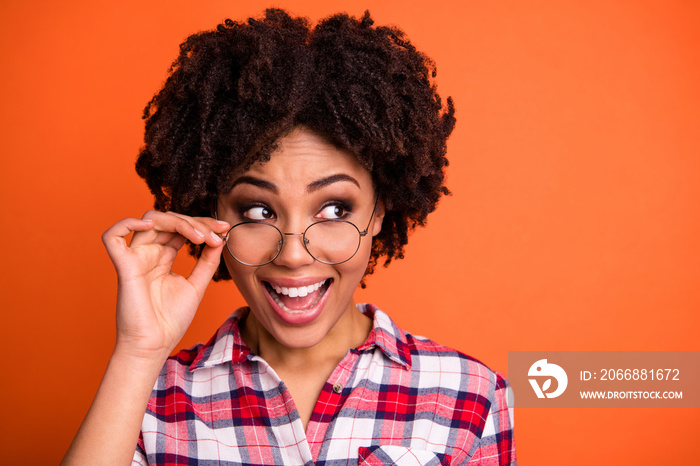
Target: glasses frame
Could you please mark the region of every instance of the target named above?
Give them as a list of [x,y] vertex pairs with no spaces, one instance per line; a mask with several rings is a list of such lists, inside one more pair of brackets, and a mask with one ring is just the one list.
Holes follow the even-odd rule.
[[[248,221],[240,222],[232,226],[222,238],[226,245],[226,249],[232,258],[243,265],[254,267],[258,267],[266,265],[274,261],[280,255],[285,244],[287,236],[302,236],[302,242],[307,253],[315,260],[321,263],[329,265],[334,265],[341,264],[350,260],[354,257],[359,249],[362,238],[366,236],[375,214],[378,203],[378,194],[375,198],[373,210],[366,228],[362,231],[353,223],[349,221],[340,219],[326,219],[311,223],[303,232],[283,232],[273,224],[262,221]],[[308,247],[309,241],[305,236],[308,230],[315,225],[328,222],[341,223],[345,223],[351,225],[358,233],[360,239],[355,250],[350,257],[342,261],[334,262],[322,261],[312,254]],[[265,224],[277,230],[280,235],[281,240],[279,241],[277,251],[273,258],[263,263],[257,264],[252,264],[244,262],[237,258],[229,248],[228,239],[230,233],[234,228],[246,224]],[[218,218],[215,211],[215,218]]]

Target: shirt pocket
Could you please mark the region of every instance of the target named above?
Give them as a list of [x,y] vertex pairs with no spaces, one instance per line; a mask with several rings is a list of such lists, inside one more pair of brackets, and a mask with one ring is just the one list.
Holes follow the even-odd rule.
[[451,456],[443,453],[437,453],[425,450],[416,449],[400,446],[388,445],[378,446],[360,447],[359,450],[358,466],[387,466],[391,465],[402,466],[449,466],[451,462]]

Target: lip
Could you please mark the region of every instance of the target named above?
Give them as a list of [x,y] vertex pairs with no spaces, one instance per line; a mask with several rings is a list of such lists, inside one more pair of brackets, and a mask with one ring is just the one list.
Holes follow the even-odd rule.
[[[334,283],[333,279],[329,278],[324,278],[285,279],[281,278],[261,281],[265,296],[268,302],[280,320],[289,325],[300,326],[312,322],[319,317],[327,301]],[[284,310],[276,303],[270,294],[264,282],[281,287],[298,287],[307,286],[325,280],[330,280],[328,287],[319,301],[310,309],[300,312],[289,312]]]

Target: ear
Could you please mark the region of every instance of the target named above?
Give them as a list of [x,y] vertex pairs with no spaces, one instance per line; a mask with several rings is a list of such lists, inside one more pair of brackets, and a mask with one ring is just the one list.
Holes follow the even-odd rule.
[[377,202],[376,209],[374,213],[374,218],[372,228],[372,237],[376,236],[381,230],[384,217],[386,212],[384,203],[380,198]]

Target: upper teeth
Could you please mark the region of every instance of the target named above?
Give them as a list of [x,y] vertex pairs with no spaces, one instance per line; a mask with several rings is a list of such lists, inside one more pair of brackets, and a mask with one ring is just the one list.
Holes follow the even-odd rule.
[[311,293],[315,291],[325,283],[325,280],[311,285],[299,287],[282,287],[275,285],[270,284],[278,294],[286,295],[293,298],[298,297],[304,297]]

